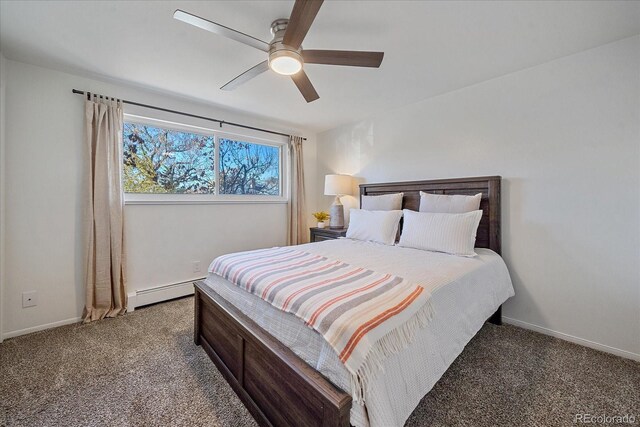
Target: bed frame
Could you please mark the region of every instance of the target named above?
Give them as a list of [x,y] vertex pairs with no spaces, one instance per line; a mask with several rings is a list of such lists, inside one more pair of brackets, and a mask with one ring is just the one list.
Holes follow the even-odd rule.
[[[195,295],[194,342],[202,347],[260,425],[267,426],[348,426],[352,401],[351,396],[333,384],[249,318],[201,282],[195,282]],[[500,254],[500,176],[371,184],[360,184],[360,196],[404,192],[403,208],[418,210],[420,191],[438,194],[453,194],[472,195],[482,192],[481,208],[483,212],[476,239],[476,247],[489,248]],[[499,324],[501,320],[501,308],[487,320]]]

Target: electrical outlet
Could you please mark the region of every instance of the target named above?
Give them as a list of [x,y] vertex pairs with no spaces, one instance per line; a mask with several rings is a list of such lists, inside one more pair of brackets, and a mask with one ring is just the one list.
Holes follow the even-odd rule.
[[200,272],[201,270],[201,265],[200,261],[194,261],[193,264],[193,272],[196,273]]
[[28,291],[22,293],[22,307],[25,308],[35,306],[37,305],[37,292],[35,291]]

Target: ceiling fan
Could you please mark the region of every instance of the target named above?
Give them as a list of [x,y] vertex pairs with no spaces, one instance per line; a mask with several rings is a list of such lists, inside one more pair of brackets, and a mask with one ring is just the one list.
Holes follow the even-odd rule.
[[302,48],[302,43],[314,20],[324,0],[296,0],[289,19],[277,19],[271,25],[272,40],[268,43],[220,24],[216,23],[181,10],[176,10],[172,16],[176,19],[222,36],[232,39],[268,53],[268,59],[260,63],[239,75],[220,88],[224,90],[232,90],[269,69],[284,75],[290,75],[293,81],[305,99],[308,103],[320,98],[304,70],[304,64],[320,64],[379,68],[383,59],[384,53],[379,52],[325,50],[307,50]]

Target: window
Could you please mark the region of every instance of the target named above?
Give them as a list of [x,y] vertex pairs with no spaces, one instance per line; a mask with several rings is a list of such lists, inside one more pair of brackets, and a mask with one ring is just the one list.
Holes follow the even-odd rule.
[[125,193],[215,194],[215,176],[214,165],[215,145],[213,136],[162,128],[150,125],[126,122],[124,126],[123,175]]
[[123,135],[123,185],[127,203],[148,203],[249,202],[260,201],[279,202],[286,201],[283,188],[284,144],[223,133],[203,128],[125,115]]
[[220,182],[219,189],[222,194],[280,195],[280,151],[278,147],[255,144],[223,138],[219,138],[219,172]]

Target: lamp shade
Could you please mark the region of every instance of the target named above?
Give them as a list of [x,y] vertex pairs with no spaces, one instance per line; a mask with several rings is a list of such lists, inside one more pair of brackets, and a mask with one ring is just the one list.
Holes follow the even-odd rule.
[[352,185],[352,178],[350,175],[334,174],[330,174],[325,176],[325,183],[324,194],[329,196],[342,195],[347,195],[351,193]]

